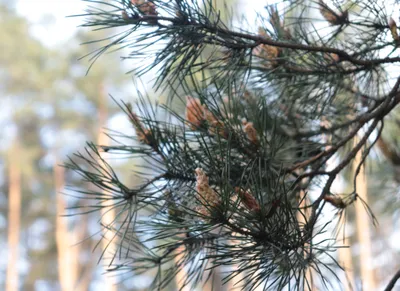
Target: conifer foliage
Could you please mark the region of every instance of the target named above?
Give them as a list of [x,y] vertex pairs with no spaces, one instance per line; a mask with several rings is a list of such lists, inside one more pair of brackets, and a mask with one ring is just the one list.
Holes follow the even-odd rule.
[[[111,224],[102,226],[115,234],[118,249],[108,251],[115,257],[108,271],[135,276],[146,274],[153,278],[149,290],[159,290],[167,286],[183,268],[187,276],[178,286],[198,286],[211,277],[205,270],[222,266],[225,283],[239,275],[244,279],[235,286],[240,290],[254,290],[259,286],[266,290],[302,290],[313,285],[307,272],[312,269],[313,281],[329,290],[336,283],[335,236],[327,237],[326,231],[328,223],[321,219],[328,205],[335,206],[339,217],[355,203],[362,203],[355,191],[339,195],[330,191],[337,176],[350,165],[358,151],[364,153],[355,176],[360,172],[383,129],[384,120],[400,102],[400,78],[395,73],[400,60],[397,55],[398,27],[391,15],[396,4],[385,1],[330,1],[282,0],[278,4],[260,8],[257,24],[235,25],[231,28],[221,21],[210,0],[116,0],[112,1],[90,1],[83,26],[97,29],[124,27],[122,31],[92,55],[93,61],[108,50],[125,48],[130,51],[126,59],[135,61],[134,75],[141,76],[149,72],[156,74],[155,88],[169,93],[170,101],[167,105],[155,103],[139,92],[138,101],[133,104],[119,102],[136,132],[135,136],[118,133],[132,142],[109,146],[89,144],[85,152],[76,154],[67,165],[99,189],[79,192],[93,201],[88,211],[97,211],[102,207],[116,210],[116,218]],[[136,174],[144,179],[144,183],[134,188],[126,187],[113,169],[101,156],[101,151],[113,156],[124,154],[130,158]],[[333,168],[326,166],[329,159],[335,159]],[[87,167],[81,166],[77,159],[85,159]],[[311,200],[310,191],[317,193]],[[354,147],[353,140],[359,137]]]

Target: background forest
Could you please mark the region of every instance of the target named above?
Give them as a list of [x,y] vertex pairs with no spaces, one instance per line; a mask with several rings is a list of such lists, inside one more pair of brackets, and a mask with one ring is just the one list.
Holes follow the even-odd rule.
[[[80,19],[63,20],[63,30],[57,35],[52,35],[47,28],[58,25],[57,16],[44,12],[34,19],[24,4],[35,6],[39,11],[50,2],[67,2],[63,1],[41,1],[31,0],[9,1],[1,0],[0,5],[0,121],[1,129],[0,164],[0,290],[14,291],[19,290],[103,290],[107,291],[128,290],[145,290],[149,281],[144,275],[140,280],[104,274],[104,265],[107,261],[107,251],[103,261],[99,261],[104,248],[101,230],[98,224],[101,213],[95,212],[80,216],[68,216],[69,211],[65,209],[84,206],[85,200],[76,198],[76,188],[83,192],[87,186],[79,175],[60,166],[67,160],[67,156],[82,151],[88,140],[102,145],[116,143],[107,133],[118,131],[128,135],[135,132],[125,115],[111,97],[131,102],[137,97],[138,89],[163,103],[165,95],[153,94],[153,76],[149,75],[139,80],[125,73],[136,64],[131,60],[126,68],[119,58],[123,51],[102,56],[90,69],[90,73],[86,75],[90,65],[90,57],[79,59],[100,47],[99,43],[90,41],[106,38],[111,31],[92,31],[76,28]],[[400,117],[398,110],[391,116],[392,122],[387,124],[367,163],[363,197],[379,221],[375,227],[362,206],[349,208],[345,226],[346,244],[351,246],[339,250],[337,258],[346,268],[346,272],[338,271],[346,290],[362,290],[363,281],[374,290],[382,289],[400,267],[400,148]],[[135,185],[141,182],[132,172],[132,166],[126,158],[108,160],[127,185]],[[226,11],[247,11],[250,19],[254,6],[246,1],[233,0],[227,1],[217,0],[214,5]],[[335,188],[339,192],[344,192],[352,186],[345,173]],[[80,14],[86,4],[79,1],[70,1],[74,8],[72,14]],[[229,290],[232,286],[212,286],[208,283],[203,290]],[[167,289],[178,290],[177,283],[173,281]],[[327,215],[326,220],[333,219],[335,210],[332,206],[332,216]],[[223,13],[221,17],[229,17]]]

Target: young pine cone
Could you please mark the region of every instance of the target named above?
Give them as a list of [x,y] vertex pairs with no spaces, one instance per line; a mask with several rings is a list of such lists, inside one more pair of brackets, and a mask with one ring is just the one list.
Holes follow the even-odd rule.
[[216,117],[213,113],[206,109],[204,111],[205,118],[208,124],[209,133],[210,133],[214,135],[218,135],[223,138],[226,139],[229,137],[229,133],[224,123]]
[[254,127],[253,123],[251,122],[246,122],[243,128],[244,132],[246,133],[247,137],[248,138],[250,142],[257,145],[259,141],[258,138],[257,131]]
[[323,0],[319,0],[319,9],[321,14],[325,19],[327,21],[332,25],[340,25],[344,24],[348,22],[348,12],[347,10],[339,14],[336,13],[325,4]]
[[242,202],[248,210],[256,212],[260,211],[260,209],[261,209],[259,204],[253,195],[248,191],[246,191],[238,187],[235,187],[235,192],[237,193],[241,200],[241,204]]
[[205,119],[204,108],[199,99],[191,97],[192,96],[187,96],[186,99],[187,100],[185,112],[185,117],[191,129],[194,130],[201,126]]
[[208,216],[210,215],[209,207],[215,207],[220,203],[220,199],[217,193],[209,184],[209,179],[203,169],[199,168],[195,169],[196,179],[196,188],[197,194],[196,196],[200,204],[196,210],[203,215]]
[[400,41],[398,31],[397,25],[393,18],[390,18],[389,22],[389,26],[393,40],[397,43]]
[[[157,10],[156,12],[156,7],[154,3],[150,1],[142,0],[131,0],[132,5],[134,5],[143,15],[148,16],[157,16],[158,14]],[[153,24],[157,23],[157,19],[153,19],[155,20],[149,20],[148,22]]]
[[152,143],[153,139],[152,134],[150,129],[146,129],[143,125],[141,121],[138,116],[134,113],[132,109],[132,105],[129,103],[126,107],[128,111],[128,116],[130,120],[130,121],[134,128],[136,132],[137,139],[141,142],[148,145],[152,146],[154,144]]
[[[281,52],[281,48],[274,46],[263,44],[261,44],[254,48],[254,54],[258,57],[268,61],[269,62],[268,67],[272,67],[273,68],[278,66],[278,57],[280,56]],[[264,29],[260,28],[259,29],[259,35],[265,38],[270,39],[270,38]]]

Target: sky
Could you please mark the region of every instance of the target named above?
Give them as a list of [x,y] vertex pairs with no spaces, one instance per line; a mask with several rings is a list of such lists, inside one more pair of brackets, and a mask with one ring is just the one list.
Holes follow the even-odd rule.
[[[16,5],[17,11],[20,15],[25,16],[33,24],[32,29],[32,34],[48,46],[53,46],[68,39],[70,37],[79,29],[76,27],[83,23],[83,19],[79,17],[66,17],[68,16],[83,13],[85,8],[88,6],[88,2],[81,0],[18,0]],[[256,9],[265,5],[277,2],[276,0],[255,0],[246,2],[239,0],[240,3],[246,3],[242,6],[242,10],[247,15],[251,14],[250,20],[254,18]],[[52,21],[51,25],[43,25],[46,20]]]
[[[17,12],[21,15],[26,17],[32,24],[32,34],[39,39],[46,45],[53,46],[68,39],[78,30],[77,26],[82,24],[82,18],[67,17],[67,16],[82,13],[87,5],[86,1],[78,0],[18,0],[16,6]],[[45,21],[51,21],[50,24],[43,25]]]

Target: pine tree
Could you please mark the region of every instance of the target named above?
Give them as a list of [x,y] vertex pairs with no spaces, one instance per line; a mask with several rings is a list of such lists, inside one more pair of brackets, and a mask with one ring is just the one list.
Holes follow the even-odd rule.
[[[373,222],[374,217],[364,200],[357,193],[357,183],[372,149],[379,140],[384,124],[400,101],[400,79],[396,72],[400,58],[395,56],[400,41],[396,22],[390,17],[396,2],[380,1],[316,1],[282,0],[279,4],[263,7],[254,25],[240,24],[240,28],[230,28],[221,19],[211,0],[196,1],[192,0],[159,1],[155,0],[117,0],[103,3],[105,7],[89,6],[83,26],[99,29],[122,27],[127,28],[94,53],[94,61],[107,50],[130,49],[129,55],[125,59],[144,60],[131,71],[140,77],[149,72],[156,73],[155,90],[171,92],[167,105],[160,105],[138,91],[139,99],[133,103],[118,102],[136,131],[135,137],[117,132],[113,139],[125,138],[117,145],[88,144],[85,154],[77,153],[66,165],[96,187],[93,191],[81,191],[82,198],[91,198],[90,211],[114,211],[116,219],[103,227],[114,234],[114,260],[108,271],[130,276],[149,275],[152,279],[148,290],[159,290],[167,286],[179,274],[185,274],[178,286],[182,289],[192,289],[213,277],[213,269],[224,269],[223,281],[228,282],[239,276],[243,279],[235,286],[240,290],[282,290],[313,290],[315,286],[333,291],[340,283],[336,273],[339,267],[335,259],[339,237],[325,233],[330,223],[323,220],[328,205],[333,206],[340,217],[355,205],[363,205]],[[135,173],[146,181],[134,189],[127,186],[100,153],[129,156],[134,164],[145,161]],[[342,172],[352,170],[353,191],[339,195],[331,191],[332,185]],[[185,113],[170,104],[181,105]],[[387,288],[394,288],[395,276]]]

